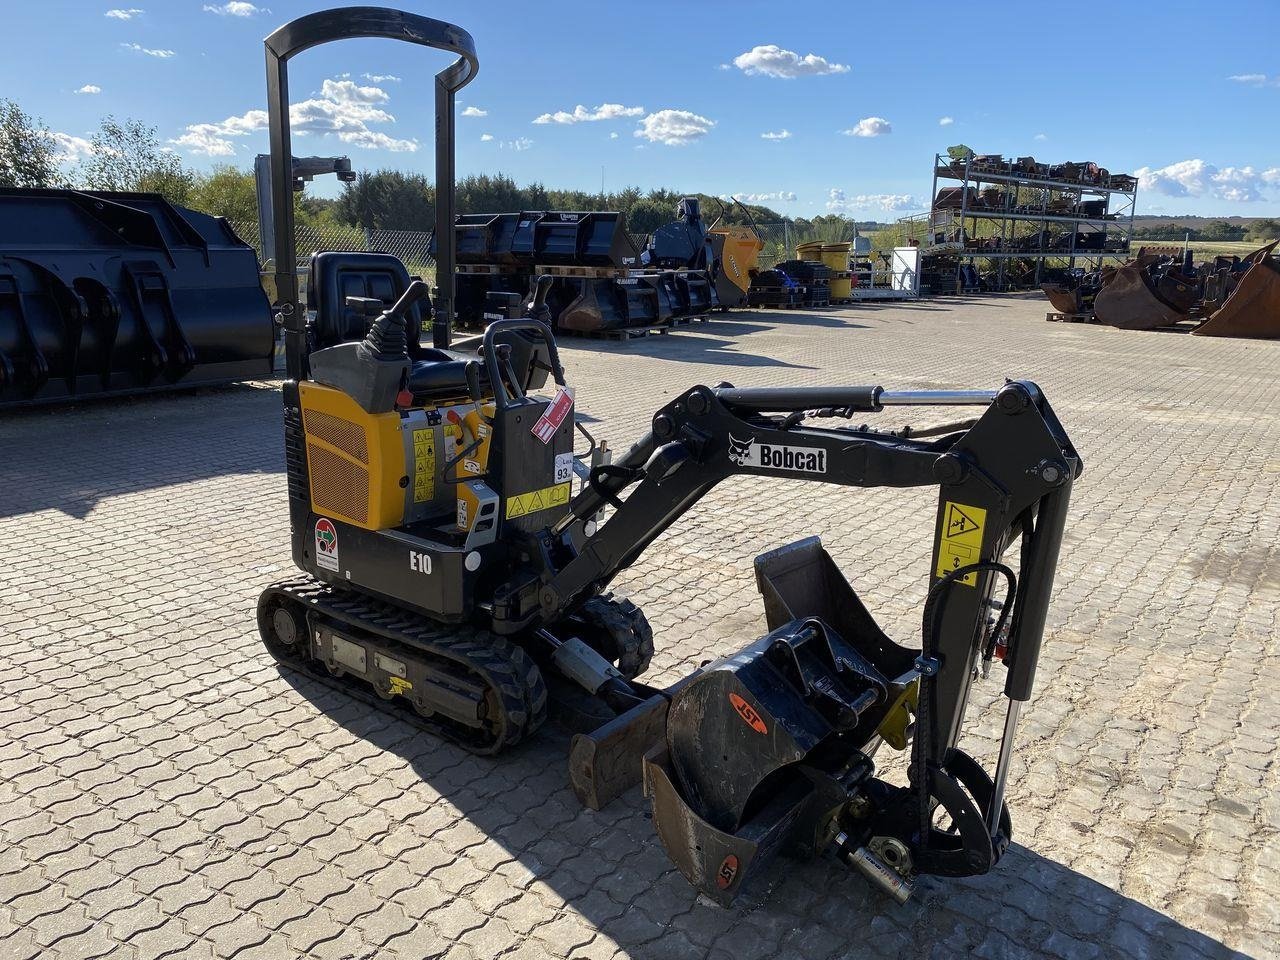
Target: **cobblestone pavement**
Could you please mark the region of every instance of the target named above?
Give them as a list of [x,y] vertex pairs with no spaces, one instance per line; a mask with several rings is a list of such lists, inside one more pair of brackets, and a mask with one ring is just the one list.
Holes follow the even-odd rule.
[[[923,880],[909,905],[894,907],[834,861],[788,865],[771,885],[728,911],[699,901],[663,856],[637,790],[599,814],[579,809],[565,783],[566,736],[552,726],[507,758],[478,760],[274,667],[259,648],[252,616],[259,588],[290,571],[278,393],[274,384],[7,415],[0,426],[0,958],[443,957],[715,957],[1163,957],[1280,956],[1280,816],[1278,607],[1280,588],[1280,345],[1045,323],[1040,299],[997,298],[785,314],[738,314],[686,332],[624,344],[568,341],[561,348],[595,432],[627,445],[662,401],[695,382],[749,385],[870,381],[898,387],[980,387],[1027,375],[1042,385],[1084,456],[1035,697],[1025,712],[1010,790],[1017,842],[992,876],[960,881]],[[648,611],[660,643],[652,676],[664,683],[760,634],[764,619],[749,570],[756,552],[817,532],[893,635],[915,644],[934,513],[929,492],[858,491],[752,478],[720,487],[650,551],[620,585]],[[989,766],[1002,719],[995,680],[977,688],[965,737]]]

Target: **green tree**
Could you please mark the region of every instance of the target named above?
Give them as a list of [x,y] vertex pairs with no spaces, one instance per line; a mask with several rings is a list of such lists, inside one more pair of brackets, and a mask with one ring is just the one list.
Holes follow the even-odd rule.
[[373,229],[416,230],[425,231],[431,228],[434,220],[435,194],[434,186],[421,174],[382,169],[372,172],[361,172],[354,182],[344,184],[343,191],[333,208],[334,217],[341,223]]
[[244,223],[257,221],[258,211],[255,179],[252,170],[242,170],[226,165],[219,165],[207,176],[196,177],[188,199],[188,205],[195,209],[236,222]]
[[630,232],[636,234],[651,233],[675,218],[675,204],[646,197],[637,201],[627,213],[627,225]]
[[171,202],[185,205],[189,203],[196,188],[198,178],[183,167],[180,157],[160,145],[155,128],[131,119],[119,120],[109,115],[102,120],[99,131],[91,138],[91,153],[81,166],[81,179],[89,189],[159,193]]
[[47,127],[40,121],[27,114],[12,100],[0,99],[0,186],[30,188],[62,186],[63,178],[59,170],[54,140]]

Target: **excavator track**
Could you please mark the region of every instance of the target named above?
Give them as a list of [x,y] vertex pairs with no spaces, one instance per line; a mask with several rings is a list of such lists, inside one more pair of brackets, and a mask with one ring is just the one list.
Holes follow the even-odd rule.
[[265,646],[276,660],[377,709],[478,754],[491,755],[511,747],[532,734],[546,719],[548,695],[542,673],[523,649],[498,636],[472,627],[440,624],[365,595],[335,588],[305,576],[274,583],[263,592],[258,602],[258,625]]

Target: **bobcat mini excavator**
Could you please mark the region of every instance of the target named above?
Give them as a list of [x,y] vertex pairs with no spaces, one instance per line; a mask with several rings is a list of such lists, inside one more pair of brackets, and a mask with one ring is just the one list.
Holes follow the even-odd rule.
[[[1040,388],[1023,380],[986,390],[916,391],[867,386],[777,387],[692,386],[654,412],[648,432],[618,458],[574,423],[574,398],[541,307],[546,285],[539,282],[523,319],[500,319],[470,342],[451,342],[453,98],[478,70],[472,38],[457,26],[391,9],[351,7],[306,15],[266,39],[276,239],[275,276],[289,368],[283,394],[292,554],[303,575],[267,587],[258,603],[259,628],[276,659],[477,753],[494,754],[530,736],[550,712],[574,729],[569,779],[582,802],[597,808],[643,778],[659,836],[672,859],[694,886],[726,904],[779,853],[835,856],[901,902],[918,874],[965,876],[989,871],[1012,836],[1004,795],[1019,707],[1031,694],[1071,490],[1082,464]],[[919,644],[901,645],[883,632],[816,537],[766,553],[754,562],[769,633],[661,691],[638,681],[654,650],[643,612],[607,591],[614,578],[719,482],[737,474],[869,487],[939,487],[936,526]],[[307,311],[297,300],[286,63],[302,49],[347,37],[384,37],[448,51],[457,58],[436,77],[438,295],[383,254],[326,252],[311,259]],[[1001,749],[991,774],[957,745],[971,687],[996,662],[1003,664],[1008,711]],[[973,416],[934,428],[887,430],[857,424],[863,417],[900,408],[968,407]],[[881,744],[911,752],[906,784],[878,777],[873,755]],[[575,430],[589,449],[575,454]],[[1016,547],[1016,570],[1002,558]]]

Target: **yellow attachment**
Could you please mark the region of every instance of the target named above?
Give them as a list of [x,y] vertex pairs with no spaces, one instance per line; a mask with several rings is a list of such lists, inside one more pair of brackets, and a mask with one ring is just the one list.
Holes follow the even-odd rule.
[[764,245],[762,241],[750,227],[728,225],[714,227],[709,233],[723,235],[724,241],[721,256],[722,268],[725,275],[744,292],[749,288],[751,281],[751,272],[758,268],[758,256]]
[[369,414],[342,391],[310,382],[299,383],[313,512],[368,530],[379,530],[397,526],[403,521],[405,493],[400,483],[407,475],[398,413]]
[[919,684],[918,677],[906,687],[888,710],[877,732],[887,744],[897,751],[905,750],[907,743],[907,729],[913,715],[917,712]]
[[[459,463],[456,471],[457,477],[464,478],[478,476],[485,472],[490,448],[492,429],[485,421],[480,418],[473,407],[463,416],[463,447],[468,446],[476,436],[480,439],[480,445]],[[492,418],[496,407],[491,403],[485,403],[482,409],[486,417]]]

